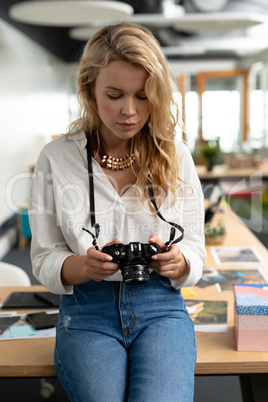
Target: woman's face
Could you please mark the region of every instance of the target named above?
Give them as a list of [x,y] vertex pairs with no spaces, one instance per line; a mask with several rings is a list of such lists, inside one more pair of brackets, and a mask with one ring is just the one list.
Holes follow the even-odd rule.
[[150,114],[150,105],[144,90],[146,81],[148,74],[146,70],[140,66],[135,66],[130,63],[119,60],[117,61],[112,61],[105,67],[100,70],[97,76],[95,84],[95,95],[98,111],[101,121],[100,131],[103,139],[106,144],[115,143],[119,140],[129,140],[139,132],[145,124]]

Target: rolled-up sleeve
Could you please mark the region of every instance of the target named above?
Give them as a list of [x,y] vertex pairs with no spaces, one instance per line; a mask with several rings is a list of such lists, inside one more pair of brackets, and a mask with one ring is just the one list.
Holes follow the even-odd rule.
[[72,287],[64,287],[61,280],[61,270],[64,260],[69,256],[74,254],[67,244],[62,233],[60,225],[57,218],[53,186],[52,183],[52,174],[49,160],[45,152],[41,152],[34,171],[31,184],[31,188],[29,202],[29,218],[32,235],[31,248],[31,257],[34,277],[50,291],[57,294],[67,294],[72,293]]

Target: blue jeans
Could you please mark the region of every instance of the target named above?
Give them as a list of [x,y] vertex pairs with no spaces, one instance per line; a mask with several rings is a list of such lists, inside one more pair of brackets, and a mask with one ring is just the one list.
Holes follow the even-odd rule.
[[152,273],[148,283],[140,286],[130,286],[120,282],[90,282],[74,287],[74,295],[64,295],[62,299],[57,328],[55,355],[55,365],[58,376],[71,401],[94,402],[192,402],[194,389],[194,372],[196,361],[196,346],[193,322],[189,317],[180,292],[171,287],[169,280]]

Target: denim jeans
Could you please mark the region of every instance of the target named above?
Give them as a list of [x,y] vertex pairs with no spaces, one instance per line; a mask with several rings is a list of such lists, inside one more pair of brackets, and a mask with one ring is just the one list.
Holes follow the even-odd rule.
[[171,287],[169,280],[152,273],[148,283],[140,286],[130,286],[120,282],[111,282],[107,281],[97,282],[92,281],[75,287],[73,295],[66,295],[62,297],[57,329],[55,356],[55,365],[58,376],[71,401],[94,402],[193,402],[194,372],[196,360],[196,346],[193,322],[189,317],[180,292]]

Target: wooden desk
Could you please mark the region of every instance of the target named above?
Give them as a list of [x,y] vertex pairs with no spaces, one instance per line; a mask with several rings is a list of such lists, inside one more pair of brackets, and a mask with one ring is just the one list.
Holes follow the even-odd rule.
[[[198,294],[195,298],[199,298],[209,300],[228,300],[228,328],[227,333],[223,334],[217,333],[197,333],[198,356],[196,370],[196,374],[230,374],[253,373],[268,373],[268,352],[237,352],[236,347],[234,333],[234,300],[233,293],[227,292],[218,293],[215,286],[204,288],[193,287]],[[227,234],[223,242],[218,246],[255,246],[265,261],[265,264],[257,264],[247,265],[246,268],[254,267],[259,267],[268,278],[268,253],[267,249],[230,209],[226,205],[224,217],[226,224]],[[216,267],[214,259],[210,251],[210,245],[207,245],[207,256],[206,267]],[[235,267],[245,268],[242,264]],[[232,268],[227,265],[220,268]]]
[[[215,375],[234,374],[238,375],[249,374],[258,374],[257,379],[263,381],[267,388],[268,358],[268,352],[237,352],[236,347],[234,333],[234,301],[232,293],[218,293],[212,285],[211,287],[202,289],[193,287],[197,294],[194,298],[208,300],[212,299],[228,301],[228,328],[227,333],[197,333],[197,348],[198,352],[196,370],[196,375]],[[53,357],[55,341],[53,338],[42,339],[5,341],[0,341],[0,377],[55,377],[56,373],[54,367]],[[268,251],[232,211],[226,207],[225,220],[228,234],[221,245],[228,246],[255,246],[265,261],[265,264],[253,264],[252,267],[258,266],[268,277]],[[208,257],[205,265],[208,267],[215,267],[216,265],[210,251],[210,246],[207,246]],[[11,291],[22,289],[20,288],[8,288],[0,287],[0,296],[3,300]],[[28,288],[30,290],[40,290],[40,287],[35,286]],[[254,402],[263,400],[259,398],[254,400]],[[231,267],[226,265],[226,269]]]
[[204,181],[209,180],[215,181],[221,179],[231,180],[252,177],[268,179],[268,166],[264,165],[257,168],[248,168],[230,169],[224,164],[222,165],[215,165],[212,171],[208,171],[204,165],[196,165],[196,169],[200,180]]
[[[0,377],[56,377],[56,373],[53,360],[55,342],[55,338],[41,338],[39,339],[33,339],[0,341]],[[0,287],[0,296],[2,301],[13,291],[39,291],[46,290],[41,286],[35,285],[37,286],[25,287]],[[21,310],[17,310],[19,314]]]
[[[233,293],[226,292],[218,293],[215,287],[211,287],[203,288],[193,287],[197,294],[196,299],[213,300],[226,300],[228,303],[227,322],[228,326],[227,333],[197,333],[197,356],[196,375],[221,375],[232,374],[240,376],[241,387],[243,396],[245,402],[267,402],[268,364],[268,352],[237,352],[234,332],[234,298]],[[237,268],[260,268],[264,274],[268,277],[268,253],[267,249],[233,212],[227,205],[223,207],[225,212],[224,217],[227,230],[227,234],[220,246],[232,247],[247,246],[255,247],[263,258],[265,264],[240,265],[236,265]],[[207,253],[206,267],[218,267],[215,262],[210,250],[211,245],[206,245]],[[232,268],[231,264],[219,268]]]

